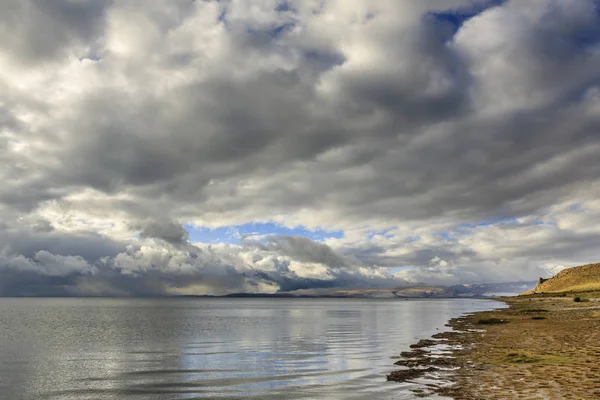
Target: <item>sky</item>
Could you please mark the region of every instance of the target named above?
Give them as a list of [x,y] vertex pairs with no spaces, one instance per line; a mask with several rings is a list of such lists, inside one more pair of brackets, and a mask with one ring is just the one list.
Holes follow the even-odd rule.
[[597,0],[256,0],[186,1],[5,0],[0,3],[0,296],[151,296],[193,294],[262,293],[319,288],[386,288],[420,284],[449,284],[530,281],[567,267],[600,261],[600,6]]

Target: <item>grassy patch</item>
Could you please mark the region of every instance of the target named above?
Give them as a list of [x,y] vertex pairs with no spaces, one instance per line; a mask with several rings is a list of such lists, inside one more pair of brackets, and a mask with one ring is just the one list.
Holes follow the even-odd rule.
[[[600,283],[596,282],[592,282],[590,283],[584,283],[576,285],[570,287],[569,286],[568,291],[573,292],[596,292],[600,291]],[[563,291],[567,291],[568,290],[563,290]]]

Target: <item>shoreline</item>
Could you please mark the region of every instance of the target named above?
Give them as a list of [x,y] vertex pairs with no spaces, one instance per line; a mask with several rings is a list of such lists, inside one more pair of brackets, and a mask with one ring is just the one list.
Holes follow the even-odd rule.
[[401,367],[387,376],[388,381],[417,383],[418,389],[410,389],[416,397],[441,396],[457,400],[526,398],[531,399],[583,399],[600,398],[600,302],[595,299],[585,299],[581,302],[574,302],[571,297],[529,296],[495,298],[509,307],[471,313],[449,320],[447,324],[451,331],[438,333],[411,346],[411,351],[401,353],[395,364]]

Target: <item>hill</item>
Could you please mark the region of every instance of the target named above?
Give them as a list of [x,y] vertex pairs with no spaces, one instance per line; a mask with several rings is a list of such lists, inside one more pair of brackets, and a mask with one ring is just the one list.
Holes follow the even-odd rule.
[[526,292],[522,295],[537,293],[549,293],[572,292],[600,291],[600,263],[596,264],[592,264],[565,269],[549,279],[540,279],[536,287],[532,290]]

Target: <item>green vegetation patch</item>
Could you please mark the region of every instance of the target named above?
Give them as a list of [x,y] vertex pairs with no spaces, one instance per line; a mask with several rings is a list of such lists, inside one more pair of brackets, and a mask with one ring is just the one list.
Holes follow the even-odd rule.
[[543,361],[543,359],[539,357],[533,357],[527,354],[523,353],[509,353],[504,356],[504,361],[511,363],[521,364],[528,363],[535,363]]

